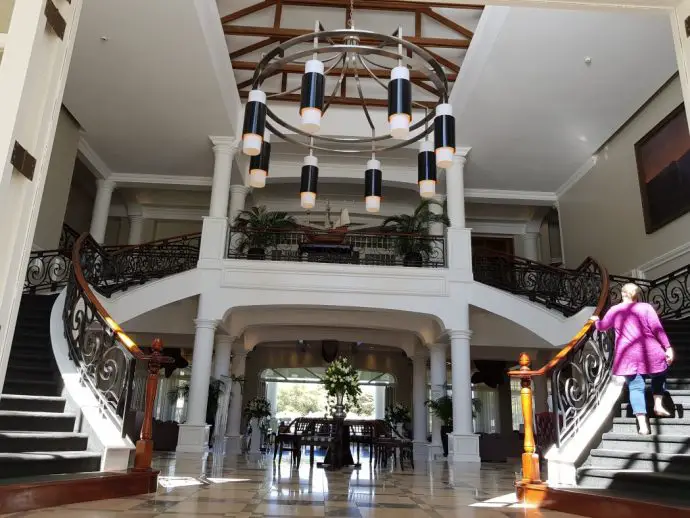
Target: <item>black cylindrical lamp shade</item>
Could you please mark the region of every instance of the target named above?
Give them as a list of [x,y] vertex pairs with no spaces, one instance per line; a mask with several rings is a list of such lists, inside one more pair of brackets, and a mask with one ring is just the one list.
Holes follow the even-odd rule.
[[437,172],[436,159],[433,145],[427,141],[423,141],[420,146],[420,150],[418,154],[418,182],[420,195],[425,198],[429,198],[435,195],[435,188],[437,180]]
[[365,173],[365,202],[367,212],[378,212],[380,208],[380,201],[382,194],[382,174],[380,161],[373,159],[368,161]]
[[391,78],[388,84],[388,118],[392,137],[396,139],[406,139],[409,133],[409,127],[412,117],[412,102],[411,85],[409,77],[409,69],[404,66],[396,66],[391,71]]
[[245,109],[243,127],[243,153],[249,156],[255,156],[260,153],[265,127],[267,109],[266,104],[266,97],[265,93],[259,90],[252,90],[249,94],[248,101]]
[[257,188],[264,188],[266,179],[269,173],[271,145],[265,138],[261,146],[261,151],[259,155],[252,156],[250,159],[250,186]]
[[300,190],[301,206],[306,209],[310,209],[314,207],[316,199],[318,179],[318,161],[316,157],[310,155],[305,157],[303,167],[302,165]]
[[434,145],[436,156],[436,163],[438,167],[444,168],[448,168],[452,163],[456,145],[455,140],[455,119],[452,113],[452,108],[450,104],[439,104],[436,109],[436,115],[434,121]]
[[322,62],[318,60],[310,60],[305,63],[305,72],[302,77],[300,106],[301,126],[303,130],[311,134],[318,132],[320,128],[320,124],[324,103],[324,93],[325,87],[324,66]]

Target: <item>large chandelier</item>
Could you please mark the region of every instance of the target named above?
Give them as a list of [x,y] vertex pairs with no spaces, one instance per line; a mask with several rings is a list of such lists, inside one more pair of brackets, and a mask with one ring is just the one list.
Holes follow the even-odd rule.
[[[264,187],[269,172],[270,152],[269,134],[273,134],[284,140],[308,148],[301,171],[300,194],[302,208],[312,209],[316,202],[319,167],[315,151],[370,155],[364,174],[365,205],[368,212],[379,212],[382,193],[382,164],[376,157],[377,153],[399,149],[419,141],[418,166],[419,195],[426,198],[434,196],[438,169],[451,167],[455,150],[455,120],[448,100],[449,94],[448,82],[443,68],[427,50],[404,40],[401,27],[391,35],[355,29],[351,13],[347,29],[327,30],[317,21],[314,32],[290,39],[263,56],[254,73],[244,116],[242,143],[242,152],[250,157],[250,186],[257,188]],[[321,123],[346,76],[354,77],[363,115],[371,133],[371,137],[328,136],[319,134]],[[376,128],[362,88],[362,81],[370,78],[387,92],[388,121],[384,128]],[[263,82],[287,67],[296,64],[304,67],[301,85],[295,88],[268,95],[262,89]],[[301,92],[299,109],[295,114],[295,122],[290,122],[277,115],[268,105],[270,98]],[[434,101],[424,103],[414,100],[412,94],[411,73],[432,83],[426,89],[433,92]],[[341,69],[339,78],[331,91],[325,92],[325,76],[337,68]],[[390,78],[386,83],[381,76]]]

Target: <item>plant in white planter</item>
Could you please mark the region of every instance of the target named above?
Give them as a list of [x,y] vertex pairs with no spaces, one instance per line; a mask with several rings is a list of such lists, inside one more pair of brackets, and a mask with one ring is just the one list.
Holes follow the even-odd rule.
[[243,414],[249,418],[252,431],[250,449],[250,453],[260,453],[261,447],[261,433],[260,424],[263,419],[271,416],[271,409],[269,401],[262,397],[258,397],[249,401],[245,407]]

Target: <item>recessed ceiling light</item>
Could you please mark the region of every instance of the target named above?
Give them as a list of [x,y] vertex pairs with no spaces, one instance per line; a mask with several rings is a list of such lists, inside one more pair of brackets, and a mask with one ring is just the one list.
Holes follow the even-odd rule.
[[109,40],[110,39],[106,36],[104,35],[100,37],[101,41],[105,42]]
[[592,58],[590,56],[586,56],[584,60],[585,64],[590,65],[591,65],[592,61]]
[[579,140],[582,142],[588,142],[588,140],[586,136],[579,136],[578,139]]

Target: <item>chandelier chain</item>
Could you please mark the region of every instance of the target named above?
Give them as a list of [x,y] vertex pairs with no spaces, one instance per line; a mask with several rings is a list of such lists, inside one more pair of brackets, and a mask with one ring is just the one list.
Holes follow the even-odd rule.
[[354,11],[354,0],[350,0],[349,10],[347,23],[349,29],[353,29],[354,27],[354,17],[353,19]]

